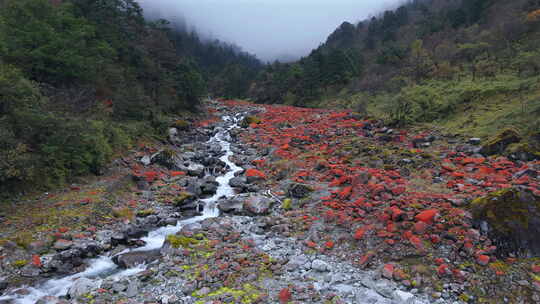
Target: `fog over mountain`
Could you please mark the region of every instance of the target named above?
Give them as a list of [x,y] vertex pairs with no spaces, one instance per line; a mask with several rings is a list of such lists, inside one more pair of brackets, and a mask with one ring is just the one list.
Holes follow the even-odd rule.
[[138,0],[149,16],[163,18],[175,22],[183,19],[203,36],[218,39],[237,44],[246,51],[255,54],[261,59],[267,61],[278,59],[291,60],[307,54],[325,40],[343,21],[356,22],[378,13],[385,9],[396,6],[404,0],[248,0]]

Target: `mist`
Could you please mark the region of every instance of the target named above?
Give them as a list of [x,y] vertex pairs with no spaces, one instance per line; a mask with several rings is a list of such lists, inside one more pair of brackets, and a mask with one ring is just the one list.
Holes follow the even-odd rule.
[[402,0],[137,0],[149,17],[166,19],[174,23],[184,22],[194,29],[202,36],[211,39],[217,39],[238,45],[245,51],[255,55],[263,61],[284,60],[292,60],[306,55],[320,44],[344,21],[355,23],[368,17],[379,13],[385,9],[396,7]]

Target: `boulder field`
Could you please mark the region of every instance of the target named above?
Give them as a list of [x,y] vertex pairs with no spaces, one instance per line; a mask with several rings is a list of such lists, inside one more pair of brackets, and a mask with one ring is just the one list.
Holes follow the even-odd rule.
[[[352,112],[253,104],[231,100],[218,100],[207,103],[207,117],[188,126],[182,121],[172,124],[165,142],[141,146],[113,164],[109,173],[98,180],[35,198],[35,204],[46,209],[47,218],[35,210],[2,219],[0,289],[6,293],[23,284],[37,284],[51,277],[73,274],[84,270],[88,259],[101,255],[115,256],[112,260],[123,269],[132,269],[142,263],[147,266],[131,275],[78,279],[64,297],[43,296],[40,303],[540,303],[540,215],[539,162],[533,150],[517,155],[505,154],[505,148],[520,142],[521,138],[507,129],[490,139],[462,137],[435,131],[416,131],[389,128],[382,121],[366,119]],[[239,127],[229,131],[232,155],[229,160],[244,169],[227,182],[235,194],[217,199],[220,216],[184,225],[178,232],[168,235],[160,248],[152,251],[123,253],[124,249],[141,247],[148,232],[200,214],[205,199],[215,194],[220,183],[216,180],[230,169],[220,158],[224,153],[220,147],[207,142],[224,123],[219,121],[225,115],[231,117],[240,113],[245,116]],[[24,224],[32,234],[21,233]]]

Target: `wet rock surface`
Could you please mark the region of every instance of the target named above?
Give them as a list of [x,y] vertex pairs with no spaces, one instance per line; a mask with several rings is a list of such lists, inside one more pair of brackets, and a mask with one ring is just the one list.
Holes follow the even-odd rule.
[[117,255],[113,257],[112,261],[120,267],[124,269],[131,268],[141,265],[148,264],[160,258],[160,252],[158,248],[157,250],[145,251],[136,251]]

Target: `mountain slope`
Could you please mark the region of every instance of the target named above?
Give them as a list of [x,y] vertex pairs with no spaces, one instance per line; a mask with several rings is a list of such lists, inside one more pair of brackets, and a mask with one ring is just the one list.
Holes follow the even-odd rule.
[[357,24],[343,23],[322,45],[300,61],[289,64],[276,63],[265,69],[251,86],[251,97],[259,103],[280,103],[304,106],[339,107],[351,108],[378,117],[383,117],[395,124],[430,123],[443,127],[450,132],[480,136],[491,134],[502,126],[512,124],[526,134],[537,131],[540,125],[539,77],[540,63],[540,2],[536,0],[505,1],[499,0],[427,0],[413,1]]
[[103,167],[115,153],[128,149],[139,136],[164,132],[167,126],[173,123],[172,116],[188,111],[196,112],[201,98],[209,91],[225,95],[244,96],[251,79],[262,65],[255,57],[240,51],[237,47],[220,42],[202,42],[196,33],[171,27],[165,20],[151,21],[144,18],[142,10],[134,0],[21,0],[0,0],[0,192],[12,193],[15,188],[40,188],[58,185],[84,174],[100,174]]

